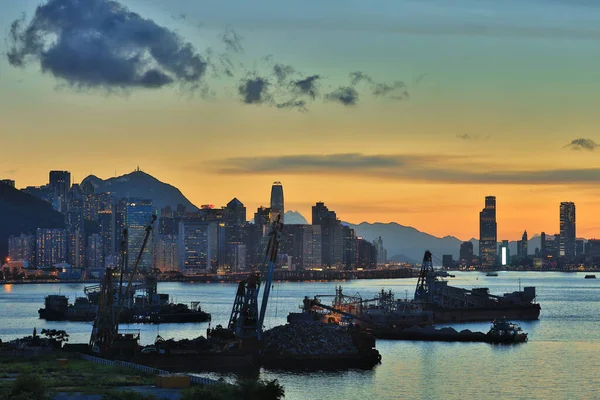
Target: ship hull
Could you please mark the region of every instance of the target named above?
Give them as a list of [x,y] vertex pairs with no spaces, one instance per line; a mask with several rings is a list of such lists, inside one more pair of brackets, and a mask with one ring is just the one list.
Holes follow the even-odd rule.
[[513,305],[486,307],[458,308],[447,308],[436,306],[428,307],[434,314],[434,323],[471,322],[488,321],[503,318],[513,320],[538,320],[541,309],[540,304],[527,304],[523,305]]

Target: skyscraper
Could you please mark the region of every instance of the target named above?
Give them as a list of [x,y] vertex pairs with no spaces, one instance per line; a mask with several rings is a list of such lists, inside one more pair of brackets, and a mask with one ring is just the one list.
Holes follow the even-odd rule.
[[[152,219],[154,212],[152,201],[148,199],[126,199],[125,220],[128,235],[127,240],[128,263],[127,270],[132,271],[139,253],[145,233],[145,231]],[[144,269],[148,270],[152,268],[152,236],[143,252],[138,269],[140,270]]]
[[67,250],[67,238],[66,231],[62,229],[44,229],[38,228],[36,234],[36,262],[38,267],[47,267],[57,264],[66,262]]
[[283,188],[281,182],[273,182],[271,193],[271,221],[276,221],[278,216],[280,216],[280,222],[283,223],[284,221],[284,215],[285,211],[284,206],[284,199]]
[[68,197],[71,186],[71,176],[70,172],[66,171],[50,171],[49,176],[49,185],[52,191],[54,202],[55,207],[58,211],[65,212],[67,209],[68,201]]
[[481,268],[489,268],[494,266],[496,262],[497,248],[497,233],[496,210],[496,198],[493,196],[487,196],[485,199],[485,206],[480,213],[480,234],[479,249]]
[[526,230],[525,230],[522,236],[521,242],[521,246],[519,250],[519,257],[524,258],[524,259],[528,257],[528,235]]
[[469,241],[468,241],[461,243],[460,250],[459,261],[463,264],[469,266],[471,265],[474,257],[473,243]]
[[568,259],[571,260],[575,257],[576,235],[576,213],[575,204],[572,202],[561,202],[560,207],[560,246],[559,255]]

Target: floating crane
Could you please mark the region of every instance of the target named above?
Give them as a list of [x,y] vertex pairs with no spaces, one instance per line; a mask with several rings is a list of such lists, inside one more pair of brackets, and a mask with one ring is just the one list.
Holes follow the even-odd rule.
[[[126,229],[124,232],[124,239],[122,245],[122,257],[120,270],[117,268],[106,268],[103,280],[100,289],[98,312],[97,316],[94,322],[89,344],[94,352],[105,353],[113,349],[113,347],[118,341],[124,347],[129,347],[137,343],[137,339],[139,339],[139,333],[137,338],[130,334],[124,335],[119,334],[119,321],[126,299],[129,299],[134,277],[138,271],[139,265],[146,247],[156,219],[154,214],[150,223],[145,229],[145,234],[132,271],[129,271],[129,279],[124,292],[123,289],[123,280],[127,265],[128,260],[127,253],[127,240],[128,234]],[[119,280],[118,284],[113,282],[114,276],[119,271]],[[115,294],[118,294],[117,299],[117,303],[115,304]]]
[[266,269],[262,302],[259,310],[258,303],[259,292],[261,284],[259,272],[253,271],[246,280],[241,281],[238,286],[234,303],[229,322],[228,329],[237,339],[255,339],[259,341],[262,339],[262,332],[272,281],[283,225],[280,221],[280,215],[272,224],[269,234],[269,238],[263,262],[263,269]]

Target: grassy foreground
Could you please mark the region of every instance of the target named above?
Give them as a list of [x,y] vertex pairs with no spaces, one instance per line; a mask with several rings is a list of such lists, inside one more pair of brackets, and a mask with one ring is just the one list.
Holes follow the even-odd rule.
[[[155,385],[155,375],[141,372],[129,368],[106,366],[76,358],[71,354],[55,354],[32,358],[20,358],[0,356],[0,400],[46,400],[52,398],[51,394],[57,392],[97,394],[104,395],[105,400],[160,400],[152,395],[144,395],[129,391],[114,391],[117,387],[150,386]],[[242,381],[235,385],[218,385],[203,387],[193,387],[182,391],[182,400],[279,400],[284,398],[284,390],[282,386],[276,381]],[[68,365],[59,365],[58,358],[68,358]]]
[[[14,380],[9,378],[16,378],[20,375],[37,375],[42,378],[45,387],[48,391],[61,392],[78,392],[102,394],[115,387],[124,386],[147,385],[153,385],[155,381],[155,376],[131,369],[107,366],[97,364],[76,358],[71,354],[65,356],[54,354],[54,355],[35,358],[24,358],[2,357],[0,363],[0,393],[6,393],[12,387]],[[68,358],[68,364],[64,366],[59,365],[58,358]]]

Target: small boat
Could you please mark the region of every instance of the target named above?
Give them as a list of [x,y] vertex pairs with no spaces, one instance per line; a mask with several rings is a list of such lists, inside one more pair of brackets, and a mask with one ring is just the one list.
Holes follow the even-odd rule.
[[584,279],[596,279],[596,276],[592,274],[590,275],[585,275]]
[[485,275],[491,277],[497,277],[498,275],[498,273],[494,272],[489,272]]
[[491,343],[520,343],[528,341],[527,333],[523,332],[522,328],[517,324],[508,321],[504,319],[493,320],[491,328],[487,335]]

